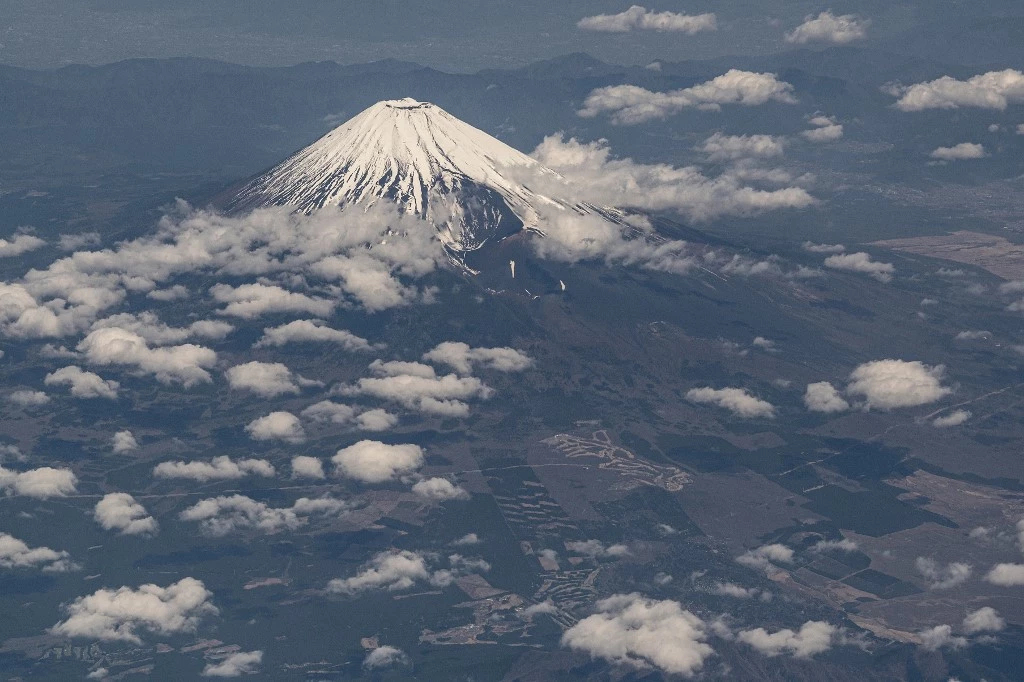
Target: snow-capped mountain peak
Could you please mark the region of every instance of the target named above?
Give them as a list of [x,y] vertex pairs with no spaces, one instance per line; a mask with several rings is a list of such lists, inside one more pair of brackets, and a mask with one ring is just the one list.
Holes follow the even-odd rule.
[[233,199],[229,207],[240,208],[286,204],[308,213],[329,205],[360,205],[367,207],[383,200],[395,202],[401,211],[417,215],[433,225],[448,250],[461,254],[478,248],[493,236],[537,227],[541,207],[587,210],[573,201],[542,195],[513,178],[536,174],[557,180],[558,176],[527,155],[455,117],[436,105],[408,98],[378,102],[264,174],[248,182]]

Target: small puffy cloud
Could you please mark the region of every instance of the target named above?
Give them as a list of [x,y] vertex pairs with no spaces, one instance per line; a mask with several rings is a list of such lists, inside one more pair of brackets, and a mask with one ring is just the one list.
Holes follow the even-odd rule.
[[620,85],[598,88],[590,93],[577,113],[581,117],[592,118],[604,113],[610,114],[614,124],[633,125],[656,119],[664,119],[687,108],[717,111],[724,104],[756,106],[772,101],[789,104],[796,104],[792,84],[779,80],[775,74],[753,72],[733,69],[711,80],[683,89],[667,92],[654,92],[635,85]]
[[77,568],[70,559],[70,555],[65,551],[58,551],[45,547],[30,547],[24,542],[6,533],[0,532],[0,568],[9,569],[39,569],[45,572],[66,572]]
[[749,645],[764,655],[772,657],[784,654],[788,654],[798,658],[808,658],[827,651],[832,647],[833,638],[837,635],[838,631],[836,627],[824,621],[807,621],[797,631],[787,628],[771,633],[763,628],[741,631],[737,635],[738,640]]
[[979,159],[988,155],[985,151],[983,145],[975,143],[965,143],[957,144],[951,147],[938,147],[930,153],[930,158],[942,161],[948,161],[972,159]]
[[696,403],[712,404],[729,410],[738,416],[746,418],[775,418],[775,408],[769,403],[753,396],[744,389],[734,388],[715,389],[708,387],[690,389],[686,394],[686,399]]
[[854,552],[858,551],[858,546],[856,542],[845,538],[838,540],[822,540],[810,547],[810,550],[816,552],[827,552],[831,551],[848,552]]
[[459,500],[465,500],[470,498],[469,493],[464,489],[445,478],[437,477],[421,480],[412,486],[412,492],[417,495],[426,499],[436,501]]
[[49,467],[42,467],[22,472],[16,472],[0,466],[0,489],[9,495],[17,495],[41,499],[46,499],[52,497],[64,497],[76,492],[77,477],[69,469],[60,469]]
[[19,390],[8,394],[7,401],[15,405],[22,407],[32,407],[44,405],[49,403],[51,399],[45,392],[29,390]]
[[200,674],[205,677],[236,677],[246,674],[254,674],[258,672],[263,658],[263,652],[258,650],[250,652],[238,652],[232,653],[219,662],[207,664]]
[[147,298],[163,302],[168,302],[186,299],[190,296],[189,289],[182,285],[175,285],[165,289],[155,289],[147,293]]
[[830,382],[818,382],[809,384],[806,389],[803,400],[807,409],[813,412],[834,413],[845,411],[851,407]]
[[999,616],[998,612],[991,607],[983,607],[972,612],[968,613],[963,622],[963,631],[968,634],[975,634],[983,632],[997,632],[1001,631],[1005,628],[1006,624],[1005,620]]
[[365,431],[377,432],[387,430],[395,426],[399,420],[397,416],[379,408],[362,412],[355,417],[356,425],[361,429]]
[[[534,174],[523,181],[536,189],[556,182],[559,194],[574,193],[579,201],[599,206],[614,206],[652,211],[674,211],[692,221],[705,221],[724,216],[755,215],[774,210],[800,208],[812,205],[815,199],[799,185],[766,190],[749,186],[744,175],[733,168],[715,176],[708,176],[695,166],[678,167],[667,164],[642,164],[627,158],[614,158],[607,141],[581,142],[574,138],[566,140],[561,134],[545,137],[532,154],[543,165],[558,172],[564,180]],[[594,216],[578,216],[574,219],[563,211],[546,215],[543,229],[548,238],[537,242],[550,251],[542,256],[570,262],[591,258],[600,258],[625,264],[638,263],[650,269],[671,272],[684,272],[695,265],[687,256],[685,242],[674,240],[653,243],[641,238],[626,238],[622,230]],[[646,236],[647,231],[633,225],[632,232],[639,230]]]
[[137,314],[122,313],[109,316],[93,323],[92,329],[119,328],[142,337],[146,343],[158,346],[180,343],[191,338],[207,338],[217,340],[224,339],[235,327],[223,321],[199,320],[186,327],[172,327],[162,322],[154,312],[145,311]]
[[116,454],[122,454],[136,450],[140,447],[137,440],[130,430],[123,430],[114,434],[111,441],[112,451]]
[[343,392],[354,395],[367,395],[398,403],[409,409],[440,416],[463,417],[469,414],[469,407],[465,401],[473,399],[488,399],[493,394],[492,390],[476,377],[461,377],[455,374],[436,376],[432,367],[416,363],[394,362],[384,363],[378,360],[370,365],[370,370],[382,376],[361,378],[354,386],[346,388]]
[[319,458],[308,456],[298,456],[291,458],[292,478],[325,479],[325,474],[322,462]]
[[947,428],[961,425],[969,420],[972,415],[971,411],[959,409],[951,412],[949,414],[937,417],[932,421],[932,425],[937,428]]
[[320,320],[296,320],[277,327],[264,329],[264,334],[253,347],[283,346],[292,343],[329,343],[337,345],[346,350],[355,351],[368,350],[372,348],[367,340],[344,330],[337,330],[330,327],[324,322]]
[[361,430],[370,431],[385,431],[399,422],[397,417],[380,408],[358,412],[354,407],[328,400],[324,400],[305,408],[300,415],[305,419],[320,423],[329,423],[353,426]]
[[208,383],[213,380],[206,370],[216,363],[216,353],[208,348],[192,344],[150,348],[144,338],[135,332],[117,327],[97,329],[89,333],[77,347],[91,364],[107,366],[114,365],[132,366],[143,374],[152,374],[163,384],[179,383],[187,388],[200,383]]
[[961,341],[970,341],[985,340],[992,337],[992,332],[985,330],[966,330],[960,332],[955,335],[954,340]]
[[139,535],[148,536],[155,535],[159,529],[157,521],[129,493],[108,493],[96,505],[94,509],[94,518],[104,530],[115,530],[124,535]]
[[917,406],[934,402],[951,393],[951,389],[942,386],[941,382],[945,369],[942,365],[932,367],[917,361],[908,361],[888,359],[868,362],[860,365],[851,373],[847,391],[851,395],[864,397],[867,408],[887,410],[896,408]]
[[140,635],[143,631],[162,636],[193,632],[204,617],[218,614],[218,610],[210,601],[212,594],[199,579],[188,577],[164,587],[146,583],[135,590],[125,586],[114,590],[101,589],[90,595],[76,599],[64,607],[69,617],[50,628],[49,632],[53,635],[107,641],[125,641],[138,645],[142,643]]
[[1000,110],[1005,110],[1010,103],[1024,102],[1024,73],[1013,68],[1000,71],[993,71],[977,75],[965,81],[958,80],[949,76],[944,76],[938,79],[909,86],[889,86],[886,91],[899,97],[895,106],[902,111],[909,112],[930,109],[956,109],[962,107],[973,107]]
[[367,483],[381,483],[415,471],[424,464],[423,450],[417,445],[409,444],[391,445],[371,440],[363,440],[340,450],[331,460],[336,465],[338,474]]
[[223,315],[238,317],[244,319],[254,319],[267,314],[280,313],[305,313],[325,317],[331,314],[335,304],[332,300],[315,298],[302,294],[288,291],[278,286],[255,283],[235,287],[225,284],[218,284],[211,287],[210,292],[216,302],[227,304],[218,312]]
[[268,363],[253,361],[229,368],[225,373],[231,388],[238,390],[246,390],[266,398],[274,397],[285,394],[296,394],[301,391],[294,374],[283,363]]
[[755,597],[759,594],[759,590],[755,588],[746,588],[733,582],[717,582],[714,586],[712,592],[717,595],[730,597],[740,599],[747,599]]
[[329,497],[317,498],[300,498],[291,507],[275,508],[242,495],[237,494],[205,499],[182,511],[179,516],[180,520],[198,522],[203,532],[208,535],[218,537],[241,531],[256,530],[263,533],[272,534],[287,530],[294,531],[308,523],[308,518],[315,514],[330,516],[341,514],[349,508],[344,501]]
[[431,291],[407,284],[405,280],[420,278],[434,270],[444,259],[443,248],[433,232],[419,229],[417,217],[398,216],[384,206],[361,212],[346,212],[334,207],[308,215],[296,214],[285,207],[265,208],[234,216],[194,210],[181,201],[174,211],[160,220],[155,233],[117,244],[116,248],[76,252],[52,262],[46,269],[30,270],[19,282],[0,285],[0,332],[15,338],[59,337],[83,332],[106,310],[124,302],[129,295],[157,291],[181,292],[171,280],[186,275],[234,279],[268,277],[285,273],[293,275],[289,281],[299,283],[304,277],[319,283],[308,296],[265,283],[214,286],[211,294],[224,305],[223,313],[249,318],[265,313],[299,311],[320,317],[328,315],[339,301],[348,299],[374,310],[430,299]]
[[803,250],[813,253],[827,253],[831,254],[842,253],[845,251],[845,246],[841,244],[819,244],[809,241],[805,241],[802,245]]
[[329,400],[325,400],[314,404],[302,410],[301,415],[304,418],[314,422],[323,423],[348,424],[355,418],[356,412],[355,408],[345,404],[337,403]]
[[467,344],[459,342],[443,342],[430,351],[424,354],[422,359],[428,362],[447,365],[464,375],[471,374],[475,367],[505,372],[516,372],[525,370],[532,365],[532,359],[521,351],[508,347],[484,348],[472,348]]
[[163,462],[155,467],[153,473],[156,478],[179,478],[205,482],[217,480],[235,480],[250,475],[257,475],[267,477],[274,477],[276,472],[273,466],[265,460],[257,459],[249,459],[233,460],[227,456],[216,456],[210,462],[200,461],[179,461]]
[[408,658],[402,650],[392,646],[384,645],[376,648],[368,653],[363,662],[363,668],[369,670],[375,670],[408,664]]
[[952,635],[952,627],[949,625],[940,625],[927,629],[923,630],[918,633],[921,643],[922,648],[929,651],[936,651],[942,648],[958,649],[966,646],[968,642],[966,638]]
[[809,15],[805,17],[804,22],[791,31],[785,34],[785,41],[792,44],[822,43],[837,44],[841,45],[864,39],[871,21],[851,14],[835,16],[831,11],[823,11],[816,17]]
[[431,575],[423,555],[405,550],[393,550],[377,554],[354,576],[344,579],[332,579],[327,586],[328,593],[354,594],[369,590],[385,589],[389,591],[396,591],[408,589],[418,582],[430,580]]
[[727,161],[751,158],[767,158],[783,156],[784,151],[784,143],[782,139],[774,136],[761,134],[732,136],[716,132],[704,141],[697,149],[707,155],[709,161]]
[[655,601],[633,593],[616,595],[597,602],[596,613],[584,618],[563,633],[562,645],[614,663],[630,665],[640,669],[653,667],[667,673],[689,676],[699,671],[714,651],[706,642],[707,635],[705,622],[673,600]]
[[928,583],[930,589],[948,589],[962,584],[968,580],[972,574],[972,565],[962,562],[953,562],[943,566],[930,557],[917,557],[915,564],[916,568]]
[[451,544],[455,546],[469,546],[481,543],[480,539],[476,533],[467,533],[467,534],[453,541]]
[[985,577],[985,581],[998,586],[1009,587],[1024,585],[1024,564],[1005,563],[1001,563],[994,566]]
[[678,32],[692,35],[699,32],[717,30],[716,14],[710,13],[690,15],[666,11],[657,12],[638,5],[634,5],[619,14],[604,14],[585,17],[576,24],[580,29],[601,32],[623,33],[638,30],[649,30],[661,32]]
[[628,555],[629,551],[627,546],[619,543],[607,545],[596,539],[591,539],[584,541],[570,541],[565,543],[566,548],[569,552],[593,558],[615,558]]
[[45,241],[33,235],[27,234],[18,234],[9,239],[0,239],[0,258],[12,257],[19,256],[30,251],[38,249],[46,245]]
[[77,366],[72,365],[57,370],[47,375],[44,380],[44,384],[48,386],[58,386],[63,385],[70,386],[72,396],[79,398],[103,398],[115,400],[120,384],[113,380],[105,380],[95,373],[83,370]]
[[881,282],[890,282],[895,269],[892,264],[872,260],[871,256],[864,252],[831,255],[824,262],[825,267],[833,269],[866,274]]
[[254,420],[245,426],[245,430],[253,440],[263,441],[270,440],[279,440],[291,443],[300,443],[305,441],[306,435],[299,418],[293,414],[285,411],[276,411]]
[[745,566],[759,570],[770,571],[774,564],[789,564],[793,563],[794,553],[792,549],[779,543],[773,543],[750,550],[737,557],[736,561]]
[[809,122],[813,127],[800,133],[804,139],[814,143],[822,143],[835,141],[842,138],[844,133],[844,129],[843,125],[836,122],[833,118],[819,115],[811,118]]
[[85,247],[91,247],[98,246],[102,241],[100,234],[96,232],[87,232],[89,233],[69,234],[63,234],[59,235],[58,244],[58,248],[63,251],[76,251]]

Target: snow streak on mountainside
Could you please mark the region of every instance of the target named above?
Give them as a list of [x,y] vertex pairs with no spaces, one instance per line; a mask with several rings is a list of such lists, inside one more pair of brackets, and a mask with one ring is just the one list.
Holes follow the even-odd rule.
[[366,208],[382,200],[395,202],[401,211],[416,215],[433,225],[445,247],[456,255],[477,249],[492,237],[538,227],[541,209],[565,209],[586,214],[595,210],[571,199],[540,195],[511,177],[538,173],[556,181],[559,177],[530,157],[462,121],[433,104],[406,99],[378,102],[260,177],[250,180],[228,204],[229,209],[246,209],[275,205],[290,205],[307,214],[328,205],[361,205]]

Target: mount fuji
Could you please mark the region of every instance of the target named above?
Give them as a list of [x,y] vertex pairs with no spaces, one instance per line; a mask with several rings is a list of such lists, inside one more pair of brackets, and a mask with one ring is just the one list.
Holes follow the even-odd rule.
[[[272,206],[289,206],[308,214],[328,206],[360,206],[365,209],[381,202],[393,202],[400,212],[417,216],[434,228],[448,253],[459,262],[489,241],[501,239],[524,230],[543,234],[542,215],[547,212],[571,211],[583,215],[595,215],[624,227],[620,212],[572,199],[570,186],[558,174],[527,155],[459,119],[433,104],[408,98],[378,102],[265,173],[247,181],[220,203],[224,209],[234,212]],[[523,178],[532,178],[546,189],[534,189]]]

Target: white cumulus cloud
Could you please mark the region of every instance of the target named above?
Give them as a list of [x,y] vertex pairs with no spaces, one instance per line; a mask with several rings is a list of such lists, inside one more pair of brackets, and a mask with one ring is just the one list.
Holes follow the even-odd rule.
[[1003,630],[1006,626],[1006,622],[993,607],[983,607],[967,614],[963,622],[963,631],[969,634],[975,634],[983,632],[998,632]]
[[120,384],[113,380],[105,380],[95,373],[84,370],[77,366],[72,365],[57,370],[47,375],[44,379],[44,384],[48,386],[70,386],[71,395],[78,398],[103,398],[115,400]]
[[464,572],[464,563],[459,555],[451,555],[450,560],[452,568],[446,569],[432,570],[427,557],[421,553],[404,550],[391,550],[378,553],[354,575],[348,578],[330,580],[326,588],[327,592],[350,595],[372,590],[400,591],[408,589],[421,582],[427,582],[436,586],[448,585],[456,575]]
[[284,411],[276,411],[254,420],[245,426],[245,430],[253,440],[261,441],[274,440],[279,440],[294,444],[304,442],[306,438],[306,434],[298,417],[291,413]]
[[254,674],[258,672],[263,658],[263,652],[258,650],[250,652],[235,652],[228,655],[221,661],[207,664],[201,673],[204,677],[236,677],[246,674]]
[[[534,176],[524,179],[533,187],[543,187],[545,183],[560,183],[559,194],[575,193],[580,201],[601,206],[614,206],[652,211],[673,211],[693,221],[705,221],[724,216],[749,216],[775,210],[802,208],[812,205],[816,201],[803,187],[791,186],[774,189],[763,189],[749,186],[744,175],[735,168],[716,176],[708,176],[695,166],[678,167],[663,163],[641,164],[627,158],[614,158],[607,141],[582,142],[574,138],[566,140],[561,134],[545,137],[531,155],[545,166],[558,172],[564,179]],[[574,220],[563,212],[547,214],[544,230],[548,240],[538,240],[538,247],[554,240],[561,243],[547,248],[574,249],[582,254],[575,258],[562,257],[558,260],[578,260],[609,255],[616,261],[645,263],[654,270],[677,271],[685,270],[685,243],[673,240],[651,243],[649,239],[627,238],[620,229],[594,217],[580,216]],[[630,226],[646,235],[644,225]],[[588,248],[586,240],[597,243]],[[572,231],[582,233],[573,239]]]
[[460,486],[454,484],[446,478],[434,477],[417,482],[412,487],[412,492],[417,495],[426,499],[434,501],[461,500],[469,499],[469,493]]
[[937,160],[946,161],[976,159],[988,156],[982,144],[963,142],[950,147],[938,147],[930,153],[930,157]]
[[21,407],[34,407],[44,405],[49,403],[51,399],[45,392],[29,390],[18,390],[8,394],[7,398],[8,402]]
[[78,567],[70,559],[70,555],[65,551],[58,551],[45,547],[31,547],[26,543],[6,533],[0,532],[0,568],[11,569],[38,569],[50,573],[58,573],[73,570]]
[[699,671],[714,651],[706,642],[707,634],[704,622],[677,602],[669,600],[655,601],[633,593],[616,595],[597,602],[596,613],[583,619],[564,632],[561,642],[563,646],[588,653],[593,657],[642,669],[652,667],[668,673],[689,676]]
[[147,583],[135,589],[126,586],[115,589],[101,589],[90,595],[77,598],[65,607],[68,617],[50,628],[51,635],[109,641],[124,641],[141,645],[141,633],[146,632],[161,636],[194,632],[204,617],[218,614],[218,610],[210,601],[212,594],[199,579],[187,577],[165,587]]
[[581,117],[592,118],[604,113],[610,114],[613,124],[632,125],[658,119],[664,119],[687,108],[717,111],[724,105],[758,106],[771,101],[789,104],[796,104],[792,84],[779,80],[775,74],[732,69],[727,72],[708,81],[683,89],[667,92],[654,92],[636,85],[620,85],[598,88],[590,93],[578,113]]
[[999,586],[1007,587],[1020,586],[1024,585],[1024,564],[1006,563],[996,564],[985,576],[985,580],[990,583]]
[[84,354],[89,363],[104,366],[119,365],[133,367],[142,373],[154,375],[159,382],[167,384],[176,383],[188,387],[201,383],[209,383],[212,379],[207,369],[216,364],[217,354],[209,348],[192,344],[150,348],[143,337],[132,331],[115,327],[96,329],[88,334],[77,346],[77,350]]
[[782,138],[764,134],[744,135],[725,135],[717,131],[705,140],[697,149],[707,155],[709,161],[728,161],[752,158],[769,158],[782,156],[784,152],[784,142]]
[[114,434],[111,440],[111,445],[112,451],[116,454],[122,454],[136,450],[140,447],[137,440],[130,430],[123,430]]
[[314,498],[300,498],[290,507],[276,508],[243,495],[236,494],[204,499],[180,513],[179,518],[184,521],[198,522],[203,532],[208,535],[218,537],[241,531],[256,530],[263,533],[272,534],[287,530],[294,531],[304,526],[312,515],[337,516],[349,508],[344,501],[332,497]]
[[10,470],[0,466],[0,489],[9,495],[17,495],[41,499],[45,499],[53,497],[64,497],[76,492],[77,478],[73,472],[67,469],[59,469],[51,467],[42,467],[21,472]]
[[848,44],[865,38],[871,21],[851,14],[835,16],[831,11],[823,11],[817,16],[809,15],[805,17],[804,22],[791,31],[785,34],[786,42],[794,44],[804,44],[814,42],[836,44]]
[[773,543],[749,550],[736,558],[737,562],[748,567],[765,571],[772,571],[775,564],[792,564],[794,556],[793,549],[778,543]]
[[813,412],[834,413],[845,411],[851,407],[832,384],[827,381],[808,384],[803,400],[807,409]]
[[332,459],[340,475],[367,483],[382,483],[413,472],[422,466],[424,462],[423,450],[418,446],[411,444],[392,445],[372,440],[363,440],[338,451]]
[[158,523],[134,497],[127,493],[108,493],[96,505],[94,509],[94,518],[104,530],[115,530],[124,535],[134,535],[151,536],[157,534],[159,527]]
[[952,562],[946,565],[941,564],[929,557],[917,557],[915,564],[916,568],[928,583],[930,589],[948,589],[964,583],[972,576],[972,566],[964,562]]
[[523,352],[510,347],[476,348],[460,342],[443,342],[422,356],[423,361],[448,365],[462,375],[471,374],[474,368],[482,368],[505,372],[516,372],[525,370],[532,365],[532,359]]
[[904,407],[912,407],[934,402],[951,393],[951,389],[942,385],[941,381],[945,371],[944,365],[929,366],[917,361],[908,361],[889,359],[868,362],[858,366],[851,374],[847,390],[848,394],[865,398],[867,408],[887,410]]
[[765,628],[758,628],[742,631],[737,634],[737,639],[749,645],[761,653],[770,656],[788,654],[798,658],[807,658],[827,651],[831,648],[833,639],[838,632],[836,627],[824,621],[808,621],[795,631],[788,628],[769,633]]
[[297,456],[292,458],[291,465],[293,478],[324,479],[326,476],[324,470],[322,461],[318,458],[309,456]]
[[601,32],[623,33],[638,30],[649,30],[661,32],[678,32],[690,35],[700,32],[717,30],[716,14],[710,13],[690,15],[666,11],[657,12],[638,5],[634,5],[619,14],[603,14],[585,17],[576,24],[580,29]]
[[274,477],[276,472],[273,466],[265,460],[257,459],[249,459],[233,460],[227,456],[216,456],[210,462],[200,461],[173,461],[160,463],[154,468],[153,475],[158,478],[180,478],[204,482],[216,480],[233,480],[242,478],[249,475],[257,475],[265,477]]
[[297,394],[301,390],[293,373],[283,363],[267,363],[256,361],[251,361],[228,369],[225,374],[231,388],[238,390],[246,390],[265,398],[274,397],[285,394]]
[[890,86],[887,91],[899,97],[895,105],[899,109],[907,112],[931,109],[954,109],[962,107],[973,107],[1000,110],[1005,110],[1010,103],[1024,102],[1024,73],[1014,68],[980,74],[963,81],[947,76],[932,81],[920,83],[909,86]]
[[276,327],[264,329],[264,334],[256,343],[254,347],[282,346],[292,343],[329,343],[337,345],[346,350],[355,351],[369,350],[371,346],[368,341],[345,330],[333,329],[321,320],[295,320],[286,324]]
[[749,393],[744,389],[734,388],[715,389],[708,387],[690,389],[686,394],[686,399],[696,403],[711,404],[727,409],[739,417],[750,418],[775,418],[775,407],[768,402],[757,398]]
[[384,645],[375,648],[367,654],[363,662],[363,668],[370,670],[375,670],[392,667],[398,665],[406,665],[408,662],[408,658],[402,650],[392,646]]
[[971,411],[959,409],[951,412],[949,414],[937,417],[932,421],[932,425],[938,428],[947,428],[961,425],[970,419],[972,415]]
[[895,268],[891,263],[874,261],[870,255],[864,252],[831,255],[824,262],[825,267],[833,269],[866,274],[879,281],[886,283],[891,281]]

